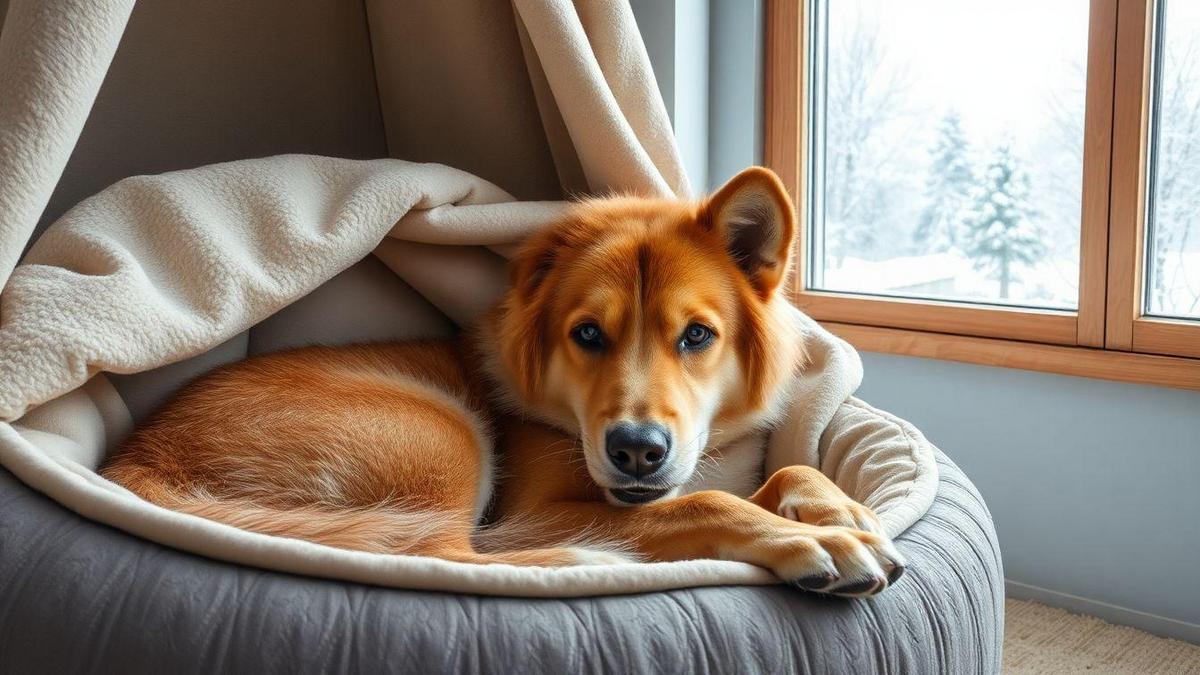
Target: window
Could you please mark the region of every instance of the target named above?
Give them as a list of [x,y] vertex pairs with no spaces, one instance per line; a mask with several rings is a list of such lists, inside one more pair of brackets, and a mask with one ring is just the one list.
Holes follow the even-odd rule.
[[1155,36],[1156,47],[1152,67],[1152,93],[1146,258],[1145,305],[1147,315],[1200,319],[1200,158],[1200,2],[1174,0],[1162,4],[1157,17]]
[[[889,0],[842,0],[815,4],[809,96],[812,114],[810,289],[1070,309],[1078,306],[1080,212],[1088,15],[1088,0],[997,2],[974,0],[933,0],[899,3]],[[1025,33],[1020,49],[1013,49],[1012,35]]]
[[862,348],[1200,389],[1200,3],[1183,0],[768,0],[765,160],[791,188],[803,223],[794,301],[809,314]]

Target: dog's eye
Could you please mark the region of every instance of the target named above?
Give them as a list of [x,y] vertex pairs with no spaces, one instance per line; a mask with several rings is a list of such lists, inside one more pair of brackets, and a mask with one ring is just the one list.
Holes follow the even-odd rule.
[[714,332],[708,327],[702,324],[694,323],[687,327],[680,341],[680,349],[686,351],[693,351],[702,349],[708,346],[712,341],[715,336]]
[[599,326],[591,322],[585,322],[577,326],[573,329],[571,334],[573,339],[581,348],[591,351],[600,351],[604,346],[604,336]]

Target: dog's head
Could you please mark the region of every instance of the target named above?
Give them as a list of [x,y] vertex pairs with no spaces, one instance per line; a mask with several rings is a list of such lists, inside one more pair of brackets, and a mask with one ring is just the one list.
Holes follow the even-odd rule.
[[513,260],[511,286],[498,311],[491,340],[492,366],[513,403],[524,413],[579,435],[589,474],[613,503],[642,503],[673,495],[691,478],[700,457],[713,441],[726,441],[773,420],[783,391],[804,355],[798,331],[789,319],[781,290],[787,275],[796,228],[794,210],[777,176],[765,169],[751,167],[701,203],[629,198],[602,199],[583,203],[558,224],[531,238]]

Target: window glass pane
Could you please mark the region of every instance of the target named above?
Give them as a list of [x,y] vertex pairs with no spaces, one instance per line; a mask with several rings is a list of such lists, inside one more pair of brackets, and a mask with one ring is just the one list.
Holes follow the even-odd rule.
[[815,0],[811,81],[812,119],[810,287],[825,290],[1056,308],[1077,307],[1088,0]]
[[1148,314],[1200,319],[1200,151],[1200,2],[1169,0],[1159,4],[1157,13],[1153,88],[1146,252],[1145,306]]

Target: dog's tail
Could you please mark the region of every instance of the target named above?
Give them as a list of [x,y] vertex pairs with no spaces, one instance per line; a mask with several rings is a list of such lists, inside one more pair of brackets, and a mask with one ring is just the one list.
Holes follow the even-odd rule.
[[463,563],[550,567],[586,564],[608,564],[637,561],[636,557],[615,549],[594,544],[491,551],[477,551],[462,534],[464,523],[470,529],[469,515],[456,517],[448,512],[409,510],[387,505],[358,508],[347,508],[316,505],[273,507],[242,498],[213,498],[200,494],[172,496],[154,501],[161,506],[258,533],[305,540],[334,547],[376,553],[431,556]]
[[479,551],[472,542],[473,514],[413,508],[400,502],[388,502],[359,507],[326,504],[278,503],[246,496],[215,496],[201,489],[181,489],[168,486],[165,482],[139,475],[137,481],[119,480],[130,477],[125,471],[110,467],[101,474],[127,486],[135,486],[134,492],[146,500],[163,507],[257,533],[303,540],[338,548],[375,553],[431,556],[453,561],[480,564],[498,563],[523,566],[551,566],[627,562],[637,559],[611,547],[598,545],[594,542],[573,542],[549,547],[502,546],[495,536],[485,538],[492,544]]
[[304,540],[339,548],[377,553],[402,554],[420,554],[443,545],[448,545],[456,530],[462,535],[463,520],[448,512],[408,509],[395,505],[382,504],[365,507],[347,507],[321,504],[286,506],[275,506],[244,498],[211,497],[203,494],[180,494],[153,501],[164,507],[258,533]]
[[281,500],[278,495],[214,495],[201,487],[181,486],[141,467],[124,465],[111,465],[100,472],[107,478],[125,486],[147,501],[168,509],[196,516],[257,533],[304,540],[333,547],[377,553],[420,554],[451,543],[453,539],[466,540],[472,528],[471,515],[412,508],[397,500],[365,506],[353,506],[323,503],[303,503],[296,500]]

